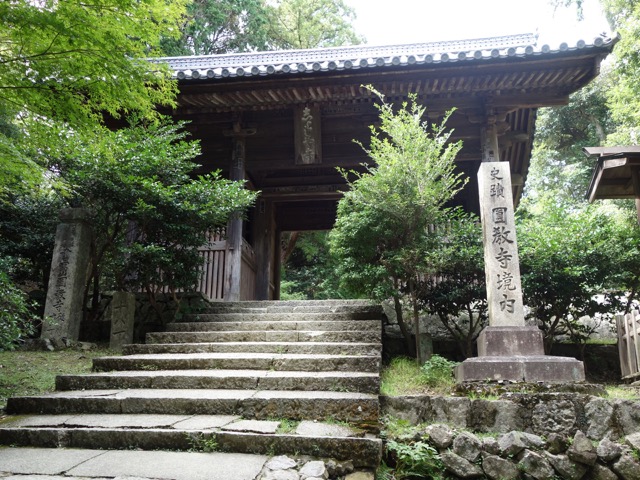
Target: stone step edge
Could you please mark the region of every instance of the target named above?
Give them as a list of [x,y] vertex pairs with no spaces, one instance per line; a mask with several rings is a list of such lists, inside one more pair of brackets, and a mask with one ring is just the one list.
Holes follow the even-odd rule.
[[12,397],[7,400],[6,412],[11,415],[40,414],[54,415],[61,414],[117,414],[238,415],[248,419],[265,420],[272,418],[289,418],[295,420],[313,420],[324,421],[330,418],[336,421],[344,421],[370,430],[372,425],[377,424],[380,412],[378,395],[362,393],[344,392],[226,390],[174,390],[160,389],[152,391],[144,389],[121,390],[70,391],[38,396]]
[[137,448],[144,450],[174,450],[212,452],[211,451],[276,455],[288,454],[307,455],[353,461],[354,466],[375,468],[379,465],[382,451],[382,443],[380,439],[357,437],[319,437],[288,434],[267,434],[213,431],[150,429],[107,429],[85,428],[0,428],[0,444],[18,446],[36,446],[42,448],[73,448],[113,450]]
[[[254,370],[212,370],[161,370],[149,371],[139,370],[58,375],[56,379],[56,391],[67,391],[84,389],[91,390],[105,390],[126,388],[147,389],[236,389],[267,390],[346,391],[375,394],[379,392],[380,378],[378,372],[338,371],[313,372],[303,371]],[[242,385],[242,387],[216,387],[215,385]],[[104,387],[109,384],[128,385],[125,387]],[[311,388],[322,384],[323,388]],[[353,390],[353,386],[359,387]]]

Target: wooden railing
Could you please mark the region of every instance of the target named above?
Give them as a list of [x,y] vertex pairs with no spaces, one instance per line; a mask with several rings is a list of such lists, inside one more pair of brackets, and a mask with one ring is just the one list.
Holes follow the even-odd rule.
[[640,376],[640,312],[634,310],[630,313],[616,316],[620,365],[623,380],[624,379],[631,379]]
[[205,244],[198,249],[199,253],[203,260],[202,273],[197,290],[205,295],[212,300],[222,300],[224,297],[224,290],[226,259],[226,245],[225,230],[221,229],[208,234]]
[[[225,300],[225,274],[227,270],[227,244],[225,229],[209,233],[205,244],[198,249],[199,253],[203,260],[201,277],[196,289],[212,300]],[[240,293],[240,300],[254,300],[255,293],[256,271],[256,258],[252,247],[243,238],[242,247],[242,259]]]

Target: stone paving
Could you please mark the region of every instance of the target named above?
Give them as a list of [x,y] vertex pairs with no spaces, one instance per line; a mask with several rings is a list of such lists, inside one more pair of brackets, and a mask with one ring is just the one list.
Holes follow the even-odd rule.
[[[57,392],[48,395],[9,399],[7,410],[12,416],[0,422],[0,444],[26,448],[7,448],[0,450],[0,472],[9,479],[11,474],[62,476],[66,478],[181,478],[235,479],[252,478],[325,478],[358,474],[360,479],[379,464],[381,454],[378,395],[381,346],[381,308],[364,302],[241,302],[234,304],[213,304],[205,314],[189,317],[168,326],[166,333],[149,334],[146,345],[124,347],[125,356],[95,359],[93,375],[61,375],[57,380]],[[268,458],[276,455],[295,457],[296,467],[278,471],[265,467]],[[319,457],[328,458],[324,472],[315,477],[308,473],[320,463],[305,467]],[[24,469],[29,460],[47,471]],[[249,334],[253,340],[239,339],[236,334]],[[235,464],[242,464],[242,470],[228,470]]]

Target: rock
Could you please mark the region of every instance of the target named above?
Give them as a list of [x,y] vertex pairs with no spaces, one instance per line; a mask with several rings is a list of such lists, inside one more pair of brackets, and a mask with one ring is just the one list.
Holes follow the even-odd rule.
[[282,456],[277,456],[272,458],[267,462],[265,466],[271,470],[285,470],[297,467],[297,462],[290,458],[285,455],[280,455]]
[[585,405],[585,414],[588,426],[586,433],[587,437],[591,439],[598,440],[603,438],[610,432],[614,416],[614,409],[612,403],[603,398],[595,397]]
[[461,428],[467,428],[467,419],[470,408],[470,399],[463,397],[437,396],[431,398],[431,407],[434,418],[432,419],[437,422],[446,423]]
[[516,465],[512,462],[495,455],[488,455],[483,459],[482,468],[486,476],[491,480],[517,479],[519,476],[519,471]]
[[449,447],[452,445],[454,437],[454,433],[452,429],[446,425],[440,424],[432,424],[425,428],[424,433],[428,436],[428,440],[438,449],[444,449]]
[[608,468],[597,463],[591,468],[589,480],[619,480],[618,476]]
[[460,478],[473,478],[482,476],[483,472],[479,466],[474,464],[454,453],[449,451],[447,451],[440,454],[441,460],[447,471]]
[[618,460],[613,463],[611,469],[617,474],[624,480],[640,480],[640,464],[634,460],[632,456],[627,453],[623,453]]
[[317,478],[328,479],[328,474],[327,470],[323,461],[309,461],[300,469],[299,473],[302,480],[313,477]]
[[453,452],[472,463],[477,461],[480,456],[481,450],[481,443],[477,436],[469,432],[462,432],[453,440]]
[[497,439],[493,437],[484,437],[481,442],[483,443],[481,447],[483,451],[490,455],[500,455],[500,450]]
[[[623,430],[621,434],[628,435],[640,431],[640,410],[638,401],[628,400],[616,400],[614,403],[614,409],[616,412],[617,422]],[[614,436],[613,438],[618,438]]]
[[604,438],[599,444],[596,450],[596,455],[605,463],[609,463],[619,458],[622,453],[622,446],[619,444],[608,439],[609,438]]
[[625,443],[631,447],[632,448],[638,450],[640,450],[640,432],[638,432],[626,436],[625,439]]
[[526,448],[542,448],[544,445],[544,440],[539,436],[523,432],[513,431],[499,437],[498,444],[502,456],[515,456]]
[[532,415],[533,431],[537,433],[547,435],[551,433],[561,433],[571,431],[575,428],[576,416],[574,404],[571,400],[559,396],[558,398],[550,399],[546,399],[537,403],[533,410]]
[[468,428],[475,430],[473,431],[504,433],[514,430],[523,430],[521,406],[509,400],[494,400],[476,399],[471,402],[471,413],[468,420]]
[[597,459],[596,449],[592,443],[582,431],[578,430],[574,437],[573,442],[567,451],[567,454],[570,459],[586,465],[593,466]]
[[523,455],[517,466],[520,471],[525,473],[537,480],[552,480],[555,475],[555,471],[551,465],[542,455],[530,450],[525,450]]
[[411,424],[416,425],[423,422],[432,420],[431,407],[431,397],[424,395],[391,397],[382,395],[380,398],[380,407],[389,416],[395,418],[409,421]]
[[567,455],[555,455],[545,452],[545,457],[560,476],[562,479],[569,480],[579,480],[586,474],[588,467],[582,464],[569,459]]
[[355,472],[347,475],[344,479],[345,480],[374,480],[374,474],[370,472]]
[[568,446],[568,442],[567,438],[563,435],[555,433],[552,433],[547,436],[547,444],[546,448],[548,452],[555,455],[558,454],[563,453],[567,450]]
[[276,471],[269,470],[263,475],[261,480],[300,480],[300,476],[296,471],[292,470],[274,470]]

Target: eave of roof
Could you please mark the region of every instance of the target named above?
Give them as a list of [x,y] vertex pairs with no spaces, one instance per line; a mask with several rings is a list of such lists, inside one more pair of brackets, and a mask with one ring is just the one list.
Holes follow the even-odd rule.
[[[582,149],[588,157],[598,157],[587,192],[586,197],[590,202],[600,199],[613,198],[636,198],[632,185],[632,168],[640,168],[640,146],[619,146],[617,147],[589,147]],[[614,183],[604,185],[608,181]]]
[[320,72],[357,70],[366,68],[381,69],[409,65],[453,63],[458,62],[479,62],[516,57],[552,56],[575,50],[599,50],[610,51],[618,40],[618,34],[601,35],[588,42],[581,40],[571,43],[563,42],[553,48],[548,45],[538,45],[536,36],[532,34],[515,35],[467,40],[408,44],[404,45],[376,46],[361,45],[341,47],[202,56],[149,58],[152,63],[166,63],[173,72],[174,78],[183,81],[200,81],[244,77],[291,76]]

